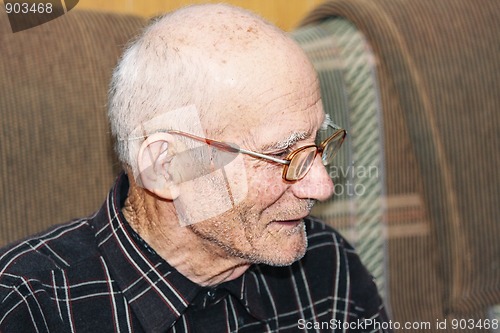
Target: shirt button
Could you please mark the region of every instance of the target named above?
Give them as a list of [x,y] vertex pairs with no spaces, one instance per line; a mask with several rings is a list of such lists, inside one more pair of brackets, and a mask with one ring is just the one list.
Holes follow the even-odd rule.
[[212,301],[214,300],[216,295],[216,291],[211,289],[207,291],[207,295],[208,299]]

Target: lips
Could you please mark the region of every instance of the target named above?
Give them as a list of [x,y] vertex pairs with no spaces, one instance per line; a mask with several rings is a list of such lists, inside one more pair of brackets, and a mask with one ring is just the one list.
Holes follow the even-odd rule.
[[288,227],[294,227],[298,225],[303,222],[303,219],[301,217],[300,219],[286,220],[276,220],[271,222],[271,223],[280,225]]

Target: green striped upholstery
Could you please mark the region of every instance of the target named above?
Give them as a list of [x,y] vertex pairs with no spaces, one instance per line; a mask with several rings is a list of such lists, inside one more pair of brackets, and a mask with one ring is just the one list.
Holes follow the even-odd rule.
[[314,213],[341,231],[357,249],[362,260],[375,278],[381,293],[385,294],[386,275],[384,262],[385,236],[385,214],[381,128],[382,128],[374,70],[373,58],[368,45],[363,37],[349,21],[343,19],[327,20],[317,26],[297,30],[292,35],[308,54],[320,77],[324,108],[334,122],[347,129],[348,137],[335,164],[328,169],[335,183],[336,195],[331,199],[316,206]]

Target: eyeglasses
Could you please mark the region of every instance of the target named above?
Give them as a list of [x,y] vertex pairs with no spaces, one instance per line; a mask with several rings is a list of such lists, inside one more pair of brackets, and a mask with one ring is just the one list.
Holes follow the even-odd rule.
[[346,137],[346,131],[338,126],[330,122],[326,124],[334,130],[333,134],[324,140],[318,145],[315,144],[303,146],[290,152],[284,159],[277,158],[269,155],[248,150],[241,148],[234,144],[201,137],[181,131],[173,130],[158,131],[184,136],[207,144],[221,150],[232,153],[240,153],[254,157],[270,161],[284,165],[282,177],[285,181],[293,182],[304,178],[311,168],[313,164],[317,154],[321,155],[322,164],[326,166],[330,164],[339,150]]

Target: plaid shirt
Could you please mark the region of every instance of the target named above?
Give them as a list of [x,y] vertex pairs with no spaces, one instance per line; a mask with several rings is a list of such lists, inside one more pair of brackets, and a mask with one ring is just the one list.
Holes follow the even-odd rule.
[[41,235],[3,249],[0,253],[0,333],[38,332],[216,332],[313,332],[336,331],[383,332],[374,323],[387,321],[382,303],[371,277],[362,265],[351,247],[334,231],[314,218],[307,218],[308,250],[303,259],[288,267],[274,267],[255,264],[239,278],[212,288],[204,288],[187,279],[156,254],[128,225],[121,211],[128,188],[127,176],[121,175],[102,208],[93,216],[56,227]]

